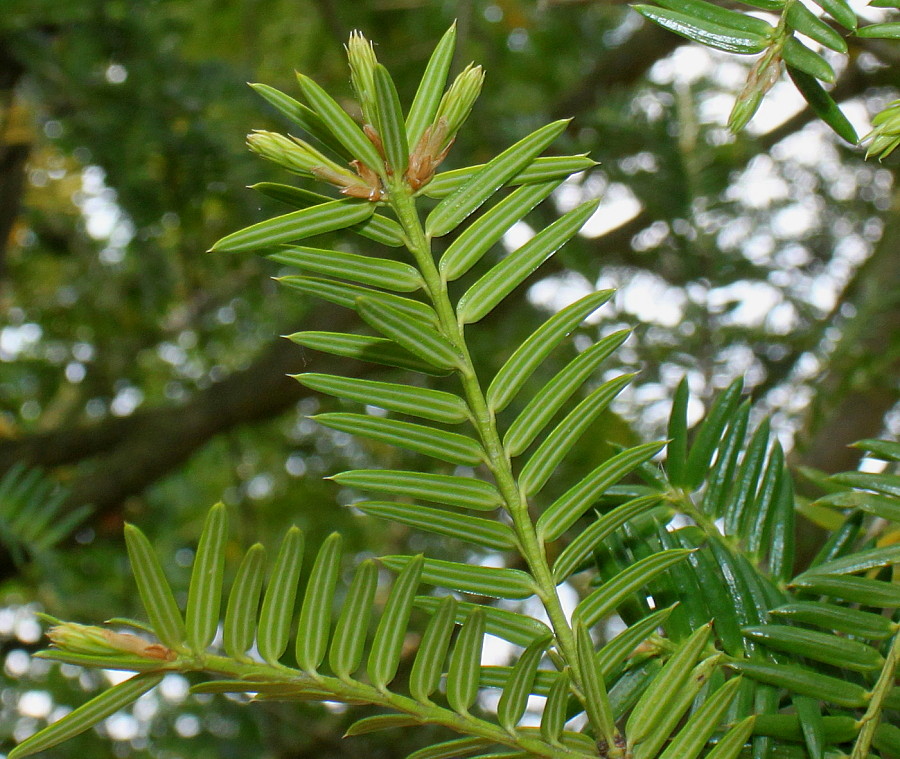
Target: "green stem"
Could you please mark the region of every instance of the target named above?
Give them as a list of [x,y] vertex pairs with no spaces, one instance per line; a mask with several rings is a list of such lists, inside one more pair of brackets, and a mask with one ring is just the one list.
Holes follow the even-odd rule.
[[775,30],[774,36],[777,47],[778,53],[784,45],[788,37],[792,35],[792,31],[788,24],[787,17],[790,9],[796,0],[786,0],[785,4],[782,9],[778,24]]
[[723,534],[711,519],[699,508],[694,503],[688,492],[680,488],[670,490],[668,500],[672,503],[676,510],[688,517],[702,530],[708,540],[715,541],[724,548],[733,556],[743,556],[752,559],[750,555],[742,551],[734,538]]
[[[245,664],[226,657],[205,654],[191,661],[177,661],[163,668],[167,671],[197,671],[238,680],[261,681],[297,687],[298,692],[311,688],[320,689],[334,695],[336,699],[350,703],[359,702],[387,708],[410,715],[420,722],[445,726],[460,734],[480,737],[488,741],[524,750],[534,755],[554,759],[582,759],[586,756],[575,749],[564,746],[553,746],[536,736],[532,737],[519,731],[511,733],[491,723],[468,714],[460,714],[434,704],[424,704],[405,696],[381,690],[364,683],[304,672],[288,668],[255,663]],[[289,695],[284,695],[283,700],[291,700]]]
[[893,687],[900,658],[900,634],[896,634],[894,638],[879,677],[873,689],[870,693],[870,700],[866,712],[860,721],[861,729],[853,748],[850,759],[864,759],[868,756],[870,747],[881,716],[884,702]]
[[700,509],[695,505],[688,492],[681,488],[671,488],[668,495],[668,500],[672,503],[676,510],[689,517],[701,528],[708,537],[722,535],[711,519]]
[[[489,408],[466,344],[463,328],[457,318],[449,297],[446,284],[434,262],[430,241],[425,234],[412,197],[404,186],[391,187],[391,204],[406,235],[408,246],[425,281],[428,293],[439,319],[443,334],[455,347],[462,358],[462,366],[459,372],[464,394],[472,416],[472,420],[487,455],[486,463],[494,477],[511,517],[521,553],[535,582],[535,591],[542,603],[551,622],[559,648],[571,670],[576,688],[581,692],[583,680],[576,652],[575,636],[563,610],[551,569],[529,513],[527,501],[517,485],[510,459],[502,444],[493,411]],[[614,736],[606,736],[596,724],[597,737],[602,735],[612,746]]]

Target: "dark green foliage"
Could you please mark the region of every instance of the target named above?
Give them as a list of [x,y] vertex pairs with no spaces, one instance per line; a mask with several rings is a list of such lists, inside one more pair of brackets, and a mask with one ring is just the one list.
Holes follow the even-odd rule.
[[[530,214],[566,175],[591,164],[579,156],[540,157],[567,128],[564,120],[537,129],[479,165],[433,175],[481,89],[480,69],[469,67],[443,92],[455,29],[441,41],[406,120],[394,81],[359,34],[350,39],[353,82],[366,123],[361,126],[313,78],[298,75],[306,107],[273,89],[256,87],[267,100],[351,164],[337,164],[301,141],[269,135],[250,142],[256,152],[331,186],[329,196],[266,183],[259,190],[300,208],[229,234],[212,247],[217,255],[254,251],[318,276],[281,276],[282,285],[351,311],[343,332],[315,330],[291,336],[298,343],[336,355],[452,377],[439,388],[420,386],[421,379],[389,382],[317,372],[296,376],[305,386],[348,402],[351,409],[313,414],[320,427],[369,441],[375,451],[398,448],[440,462],[441,473],[357,468],[334,477],[345,485],[395,496],[400,500],[353,502],[361,513],[496,552],[500,559],[399,554],[377,560],[391,575],[389,591],[379,594],[376,564],[367,559],[345,580],[340,534],[320,542],[302,595],[304,531],[288,528],[263,587],[263,549],[250,548],[232,585],[224,625],[224,654],[211,646],[220,618],[228,542],[224,506],[213,507],[203,530],[183,611],[151,543],[136,526],[125,527],[133,572],[156,643],[103,628],[64,623],[53,626],[47,659],[143,673],[105,692],[10,752],[23,757],[84,731],[172,672],[213,677],[193,687],[196,693],[254,694],[263,701],[332,701],[387,710],[349,728],[352,735],[412,724],[443,726],[463,736],[416,751],[415,759],[462,756],[669,759],[734,759],[749,741],[753,759],[803,752],[822,757],[847,740],[832,718],[854,720],[854,755],[891,751],[897,737],[885,725],[896,712],[896,589],[889,576],[900,555],[884,524],[897,521],[900,487],[896,473],[838,475],[827,482],[831,492],[813,506],[829,512],[836,527],[816,561],[794,573],[797,500],[783,451],[767,420],[754,424],[737,382],[713,401],[704,420],[690,432],[688,381],[676,389],[666,442],[625,445],[576,472],[569,457],[635,376],[613,368],[603,384],[588,384],[628,334],[621,330],[593,344],[547,380],[541,373],[549,352],[610,296],[600,291],[559,312],[523,339],[483,390],[472,325],[495,315],[512,292],[570,241],[597,209],[593,199],[549,222],[500,261],[482,261],[485,245]],[[782,29],[696,0],[668,1],[663,11],[641,5],[640,12],[690,38],[739,53],[770,51],[780,33],[779,55],[809,76],[828,81],[830,66]],[[293,245],[301,239],[344,229],[407,251],[406,261]],[[525,648],[508,667],[481,665],[488,632]],[[786,19],[837,50],[842,46],[812,15],[797,10]],[[539,730],[521,724],[532,694],[549,699]],[[418,609],[429,614],[408,679],[399,675],[422,622]],[[572,615],[566,615],[558,585],[565,580],[582,593]],[[456,297],[447,284],[480,262],[485,265]],[[495,719],[478,699],[487,687],[500,690]],[[531,599],[542,605],[548,625],[515,603]],[[890,443],[867,441],[871,453],[897,458]],[[499,511],[493,520],[457,510]],[[611,636],[609,622],[617,617],[625,628]],[[441,238],[456,235],[440,259]],[[666,449],[664,468],[650,462]]]

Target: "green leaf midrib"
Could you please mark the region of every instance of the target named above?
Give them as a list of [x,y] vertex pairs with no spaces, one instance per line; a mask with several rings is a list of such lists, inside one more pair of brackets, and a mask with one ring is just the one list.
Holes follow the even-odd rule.
[[463,366],[458,372],[473,422],[487,456],[488,464],[511,517],[522,555],[536,584],[535,590],[549,617],[559,646],[572,671],[576,687],[580,688],[583,678],[576,655],[575,638],[564,611],[556,589],[556,583],[529,513],[528,503],[522,495],[512,471],[512,464],[503,446],[494,415],[488,405],[465,340],[464,332],[449,298],[447,286],[434,261],[430,240],[426,235],[413,199],[404,186],[394,187],[390,195],[393,209],[406,235],[409,249],[426,284],[426,292],[438,316],[441,331],[462,356]]
[[398,693],[380,690],[369,684],[352,679],[305,672],[281,665],[277,667],[266,663],[242,663],[225,656],[205,653],[190,660],[183,659],[161,667],[160,671],[196,672],[236,680],[276,682],[322,689],[334,694],[336,698],[348,703],[363,703],[383,707],[414,716],[419,722],[442,725],[464,735],[478,736],[503,745],[522,749],[549,759],[588,759],[585,755],[570,747],[549,745],[539,737],[524,735],[518,730],[514,735],[495,724],[471,715],[460,714],[433,703],[424,703]]

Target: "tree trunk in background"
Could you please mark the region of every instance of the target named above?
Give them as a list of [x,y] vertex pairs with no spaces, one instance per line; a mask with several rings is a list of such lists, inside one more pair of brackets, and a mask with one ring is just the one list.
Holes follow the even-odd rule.
[[883,429],[884,417],[900,399],[900,261],[900,190],[895,190],[891,210],[886,214],[883,234],[872,255],[858,275],[851,291],[845,294],[845,302],[853,306],[855,313],[843,326],[840,339],[827,360],[827,367],[817,383],[818,392],[811,407],[805,431],[797,440],[796,462],[831,473],[856,468],[861,453],[848,445],[863,438],[877,436]]
[[22,139],[23,135],[16,135],[11,128],[14,117],[14,91],[23,73],[23,69],[19,63],[8,54],[6,42],[0,37],[0,281],[4,280],[6,253],[12,232],[19,213],[25,178],[25,168],[31,145]]
[[[878,436],[883,431],[885,415],[898,403],[900,372],[900,265],[897,260],[900,249],[900,190],[896,190],[890,211],[886,214],[883,234],[874,252],[858,274],[852,287],[845,295],[845,301],[854,307],[855,313],[843,326],[840,340],[826,359],[827,365],[817,384],[817,393],[808,413],[805,430],[797,438],[792,463],[831,473],[856,469],[862,455],[858,449],[849,447],[857,440]],[[825,536],[825,530],[805,520],[798,534],[797,568],[805,568],[821,546]],[[801,479],[797,487],[802,493],[805,488]],[[818,491],[809,491],[812,498],[821,495]]]

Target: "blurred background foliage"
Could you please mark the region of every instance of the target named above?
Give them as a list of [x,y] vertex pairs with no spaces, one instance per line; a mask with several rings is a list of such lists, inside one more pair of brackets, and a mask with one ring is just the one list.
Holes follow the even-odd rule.
[[[0,638],[6,683],[0,695],[0,728],[7,747],[98,686],[92,675],[27,659],[39,639],[38,610],[81,621],[137,613],[120,534],[124,520],[136,522],[169,557],[173,582],[184,587],[200,522],[210,502],[225,500],[237,525],[232,552],[258,539],[269,543],[291,522],[304,528],[312,545],[337,528],[359,552],[392,553],[403,548],[459,555],[459,546],[437,545],[337,507],[354,497],[321,478],[348,466],[425,466],[405,453],[350,444],[347,436],[317,429],[304,415],[335,405],[283,376],[300,370],[377,373],[298,348],[277,337],[300,329],[337,329],[349,316],[276,289],[277,266],[265,260],[204,252],[219,237],[278,210],[244,186],[263,180],[288,180],[246,152],[243,137],[251,128],[286,129],[244,83],[259,80],[296,95],[293,69],[309,74],[353,108],[342,45],[355,27],[373,40],[407,104],[432,46],[455,17],[461,34],[457,68],[474,59],[489,72],[484,92],[446,167],[485,159],[551,118],[575,117],[558,152],[588,152],[602,164],[534,214],[536,228],[589,193],[605,196],[599,213],[526,292],[477,330],[477,351],[487,374],[543,315],[598,286],[620,290],[586,330],[593,337],[630,325],[637,331],[607,371],[640,369],[638,381],[572,458],[572,467],[608,455],[609,446],[662,434],[673,388],[687,374],[695,399],[690,417],[698,418],[709,395],[741,374],[797,464],[832,472],[858,466],[852,440],[899,432],[897,383],[900,364],[900,198],[894,180],[897,157],[878,165],[819,125],[787,83],[776,86],[748,133],[734,138],[722,126],[748,69],[741,60],[691,47],[612,0],[355,0],[5,0],[0,15],[0,473],[37,467],[54,523],[76,512],[80,526],[52,552],[4,539],[0,567]],[[183,679],[173,676],[134,709],[105,723],[103,744],[94,733],[46,755],[197,757],[403,756],[425,740],[414,732],[338,742],[348,717],[339,711],[268,704],[245,710],[226,700],[187,696]],[[833,91],[862,135],[869,117],[897,94],[900,49],[856,38]],[[355,239],[329,243],[365,252]]]

